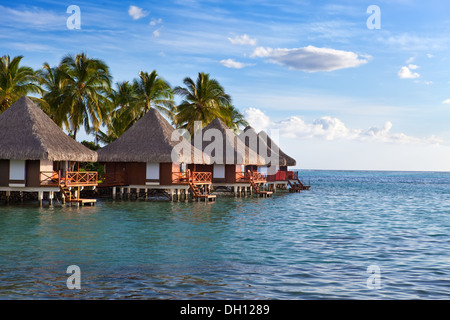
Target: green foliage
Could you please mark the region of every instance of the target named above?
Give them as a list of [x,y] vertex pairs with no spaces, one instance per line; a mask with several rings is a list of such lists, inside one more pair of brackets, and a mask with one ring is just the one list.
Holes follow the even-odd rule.
[[11,61],[10,55],[5,55],[0,58],[0,113],[4,111],[16,101],[23,96],[26,96],[30,94],[38,94],[42,93],[42,89],[39,87],[38,82],[39,76],[32,68],[25,66],[19,66],[23,56],[16,56]]
[[95,143],[95,142],[83,140],[81,143],[83,145],[91,150],[96,151],[100,149],[101,148],[100,145]]
[[[81,172],[82,171],[94,171],[98,172],[99,176],[103,175],[104,173],[104,165],[101,165],[97,162],[94,163],[90,162],[80,162],[79,167]],[[96,151],[101,148],[100,145],[96,144],[95,142],[83,140],[81,144],[90,149],[94,151]]]
[[83,53],[74,56],[70,55],[65,56],[61,61],[58,67],[51,68],[46,62],[40,74],[41,78],[41,85],[45,88],[43,108],[47,113],[51,114],[54,121],[60,126],[65,125],[73,135],[75,139],[80,126],[83,125],[86,130],[98,131],[101,125],[109,122],[112,105],[108,97],[111,90],[111,78],[108,66],[101,60],[89,58]]
[[183,80],[185,87],[176,87],[174,90],[175,94],[180,95],[183,99],[179,106],[178,104],[175,120],[176,127],[184,129],[192,135],[194,132],[194,122],[199,120],[204,127],[216,118],[222,119],[225,123],[232,124],[232,114],[234,109],[231,104],[231,97],[225,91],[218,81],[210,78],[209,74],[205,73],[199,73],[196,82],[188,77]]
[[[22,96],[30,94],[40,94],[40,98],[32,97],[57,125],[67,129],[70,136],[76,139],[79,128],[84,125],[86,132],[95,136],[96,142],[110,143],[118,138],[152,108],[158,110],[178,128],[184,129],[189,133],[193,133],[195,121],[200,121],[204,127],[217,117],[229,127],[237,132],[240,127],[248,125],[243,116],[232,104],[231,98],[217,80],[210,78],[210,74],[201,72],[195,81],[188,77],[183,80],[184,87],[178,86],[173,89],[168,82],[161,78],[155,70],[149,73],[141,71],[136,79],[116,83],[115,88],[111,88],[112,79],[107,64],[101,60],[90,58],[84,53],[64,56],[58,66],[52,67],[46,62],[38,72],[26,66],[19,66],[22,56],[15,57],[11,60],[9,56],[3,56],[0,61],[0,113]],[[179,105],[175,106],[174,95],[178,95],[183,99]],[[91,143],[88,148],[93,148],[95,144]]]

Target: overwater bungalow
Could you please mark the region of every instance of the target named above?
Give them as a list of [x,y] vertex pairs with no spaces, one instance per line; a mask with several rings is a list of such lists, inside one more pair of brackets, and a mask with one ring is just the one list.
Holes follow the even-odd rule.
[[150,109],[145,115],[116,140],[98,151],[98,161],[105,165],[105,175],[99,187],[112,187],[112,197],[116,197],[117,188],[119,188],[121,198],[126,190],[128,197],[132,190],[136,190],[137,197],[143,191],[146,198],[150,192],[162,191],[170,195],[171,199],[187,198],[189,191],[195,199],[215,200],[215,196],[208,193],[212,177],[210,173],[187,169],[187,164],[202,164],[209,163],[209,157],[205,155],[180,136],[164,117],[156,109]]
[[56,192],[60,192],[62,200],[79,204],[88,203],[93,204],[95,200],[79,198],[80,190],[86,187],[97,187],[97,172],[80,172],[78,168],[79,162],[97,162],[97,153],[85,147],[66,134],[28,97],[22,97],[0,115],[0,192],[4,192],[7,203],[13,194],[18,194],[23,201],[24,193],[37,193],[41,206],[44,195],[48,195],[49,202],[51,203]]
[[260,131],[258,134],[251,126],[247,126],[239,136],[240,139],[245,142],[246,146],[257,152],[259,156],[265,159],[266,164],[263,166],[248,166],[247,170],[259,171],[265,173],[267,176],[267,182],[270,189],[276,191],[277,188],[286,189],[289,184],[291,191],[299,191],[309,189],[309,186],[305,186],[300,180],[296,171],[289,171],[287,167],[296,165],[296,160],[285,153],[270,137],[265,131]]
[[[236,194],[256,192],[255,193],[263,195],[270,195],[271,192],[261,190],[267,181],[265,175],[259,172],[245,169],[248,166],[260,166],[264,164],[264,160],[257,153],[246,146],[231,129],[226,126],[224,122],[217,118],[202,130],[201,148],[203,152],[207,153],[211,158],[212,164],[200,165],[196,165],[195,168],[212,174],[212,182],[215,189],[223,188],[228,189]],[[192,143],[196,146],[196,140],[194,136]]]

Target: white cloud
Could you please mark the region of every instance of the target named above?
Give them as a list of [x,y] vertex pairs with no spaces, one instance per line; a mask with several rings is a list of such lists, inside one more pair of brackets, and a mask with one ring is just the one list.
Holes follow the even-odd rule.
[[269,127],[271,123],[270,119],[266,114],[265,116],[264,112],[259,109],[250,107],[252,108],[245,109],[243,113],[245,118],[254,129],[258,132],[262,130],[267,130]]
[[393,126],[391,122],[387,121],[382,127],[371,127],[367,129],[349,129],[340,119],[327,116],[317,119],[310,123],[305,122],[301,117],[293,116],[287,119],[276,122],[271,121],[271,119],[260,110],[256,108],[250,108],[244,111],[244,115],[249,124],[254,127],[256,131],[265,130],[278,130],[281,137],[296,139],[318,139],[331,141],[336,140],[361,141],[362,142],[370,141],[390,143],[401,143],[430,144],[434,145],[442,143],[442,140],[432,136],[428,138],[419,138],[406,135],[402,133],[392,133],[391,130]]
[[154,37],[160,37],[161,33],[162,27],[158,28],[158,29],[153,31],[153,33],[152,33]]
[[146,12],[141,8],[131,5],[128,10],[128,14],[135,20],[141,19],[142,18],[148,15],[148,13]]
[[243,45],[249,45],[254,46],[257,44],[257,40],[255,39],[251,39],[247,34],[243,34],[245,35],[237,36],[233,38],[228,37],[228,39],[232,44]]
[[447,99],[443,101],[442,100],[442,104],[450,104],[450,99]]
[[290,49],[276,48],[278,49],[260,47],[256,48],[250,57],[257,57],[268,58],[270,62],[286,66],[293,69],[301,70],[306,72],[331,71],[348,68],[357,67],[366,63],[367,63],[370,56],[361,56],[353,52],[338,50],[327,48],[319,48],[312,46],[308,46],[303,48],[296,48]]
[[407,59],[406,62],[408,64],[412,63],[415,59],[415,57],[411,57]]
[[150,22],[151,27],[152,26],[156,26],[158,24],[162,23],[162,19],[161,18],[157,19],[152,18]]
[[228,68],[240,69],[250,65],[252,64],[241,63],[243,62],[238,62],[232,59],[225,59],[220,61],[220,63],[224,66]]
[[428,58],[432,58],[435,56],[429,53],[426,55]]
[[403,66],[398,72],[398,74],[399,78],[404,79],[414,79],[420,77],[420,74],[416,73],[418,72],[413,72],[410,70],[414,70],[418,68],[418,66],[409,64],[411,65],[405,66]]

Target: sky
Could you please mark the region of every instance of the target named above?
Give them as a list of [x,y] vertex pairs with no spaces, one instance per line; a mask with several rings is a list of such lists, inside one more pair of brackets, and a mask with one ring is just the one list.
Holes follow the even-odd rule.
[[[224,1],[214,0],[138,1],[8,1],[0,0],[0,55],[23,56],[22,64],[38,69],[46,62],[55,67],[64,55],[84,52],[90,57],[102,60],[108,64],[115,82],[137,78],[139,71],[155,71],[173,86],[181,85],[185,77],[196,78],[199,72],[205,72],[219,81],[232,98],[235,105],[257,131],[262,130],[279,137],[280,148],[297,160],[297,169],[446,171],[450,171],[450,22],[448,1],[389,0],[329,1],[298,0],[278,1]],[[94,140],[89,136],[81,133],[77,140]],[[79,11],[67,10],[72,5],[78,6]]]

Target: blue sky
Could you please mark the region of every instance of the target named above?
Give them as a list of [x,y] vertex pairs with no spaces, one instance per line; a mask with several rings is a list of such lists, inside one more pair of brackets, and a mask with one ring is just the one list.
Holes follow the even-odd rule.
[[[208,72],[221,83],[232,97],[236,107],[241,110],[256,129],[278,130],[281,147],[298,161],[297,167],[303,169],[450,170],[450,66],[449,62],[450,32],[449,4],[445,1],[390,0],[380,1],[214,1],[113,1],[93,3],[86,1],[0,1],[0,55],[24,55],[23,64],[38,68],[45,62],[56,66],[64,55],[85,52],[90,56],[104,60],[110,67],[115,82],[134,79],[140,70],[149,71],[155,70],[173,86],[181,85],[184,77],[196,77],[198,72]],[[65,22],[71,15],[65,11],[71,5],[79,6],[81,13],[81,30],[69,30]],[[375,4],[380,10],[380,29],[368,29],[367,21],[371,15],[366,9]]]

